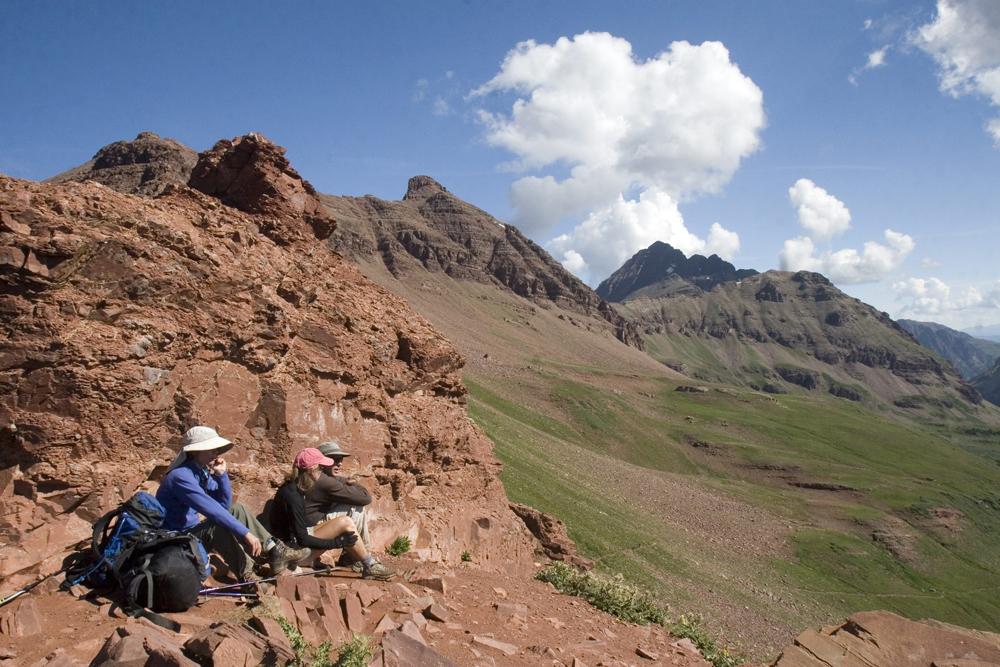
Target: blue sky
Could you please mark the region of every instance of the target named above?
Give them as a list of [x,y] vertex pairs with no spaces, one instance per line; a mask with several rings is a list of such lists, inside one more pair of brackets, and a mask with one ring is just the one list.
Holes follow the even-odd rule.
[[1000,323],[1000,123],[1000,34],[1000,4],[989,0],[793,2],[469,2],[428,3],[4,2],[0,9],[0,172],[22,178],[43,179],[89,159],[100,146],[150,129],[202,151],[218,139],[258,130],[286,148],[292,164],[322,192],[400,198],[411,175],[429,174],[465,200],[517,225],[594,286],[631,253],[659,238],[690,252],[719,252],[741,267],[820,269],[846,291],[896,316],[935,320],[959,327]]

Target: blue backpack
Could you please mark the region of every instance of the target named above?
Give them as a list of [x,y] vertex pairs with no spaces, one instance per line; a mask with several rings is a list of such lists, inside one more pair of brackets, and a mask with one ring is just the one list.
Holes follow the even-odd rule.
[[192,535],[162,529],[165,511],[155,496],[140,491],[119,507],[103,516],[94,524],[90,550],[68,571],[64,587],[85,583],[92,587],[120,589],[124,595],[122,610],[133,616],[143,616],[164,627],[179,629],[179,625],[153,612],[181,612],[196,604],[202,583],[209,573],[209,557],[200,541]]

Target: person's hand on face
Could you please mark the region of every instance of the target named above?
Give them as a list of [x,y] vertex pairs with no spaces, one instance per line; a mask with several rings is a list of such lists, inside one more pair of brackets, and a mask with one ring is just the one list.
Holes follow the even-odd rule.
[[227,465],[225,460],[221,456],[213,459],[209,464],[209,469],[213,475],[220,476],[227,472]]

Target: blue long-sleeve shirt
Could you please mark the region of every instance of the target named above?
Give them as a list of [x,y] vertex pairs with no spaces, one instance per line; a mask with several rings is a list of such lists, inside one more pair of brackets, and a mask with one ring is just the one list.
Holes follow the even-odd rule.
[[234,518],[229,510],[232,500],[232,491],[228,473],[218,476],[210,474],[209,470],[188,458],[183,464],[172,470],[164,477],[155,496],[165,509],[164,528],[169,530],[188,531],[199,523],[199,514],[232,532],[238,537],[243,537],[249,532],[248,528]]

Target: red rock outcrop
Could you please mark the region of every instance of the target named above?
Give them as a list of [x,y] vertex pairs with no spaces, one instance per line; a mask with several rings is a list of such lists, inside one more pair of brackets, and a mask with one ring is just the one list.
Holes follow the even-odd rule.
[[783,651],[771,667],[830,667],[834,665],[888,667],[983,667],[1000,664],[1000,635],[972,630],[934,621],[912,621],[885,611],[855,613],[841,625],[815,630],[807,630],[798,636],[794,644]]
[[374,489],[376,547],[405,532],[425,560],[455,562],[469,550],[485,568],[517,570],[530,565],[531,539],[520,520],[509,510],[489,441],[466,417],[460,354],[401,300],[373,284],[319,241],[333,229],[333,220],[316,206],[315,191],[288,166],[280,149],[256,134],[218,144],[200,158],[193,183],[227,201],[179,186],[154,199],[124,195],[96,183],[41,184],[0,177],[0,213],[9,222],[0,232],[0,284],[0,575],[10,587],[36,573],[55,570],[66,547],[87,536],[91,520],[161,472],[180,444],[179,433],[194,423],[210,424],[239,445],[229,454],[238,497],[259,509],[297,450],[336,436],[355,452],[355,468]]
[[594,563],[577,552],[575,543],[569,537],[567,528],[564,522],[557,518],[526,505],[511,502],[510,508],[522,519],[529,530],[539,541],[546,555],[553,560],[564,561],[584,570],[592,569]]

